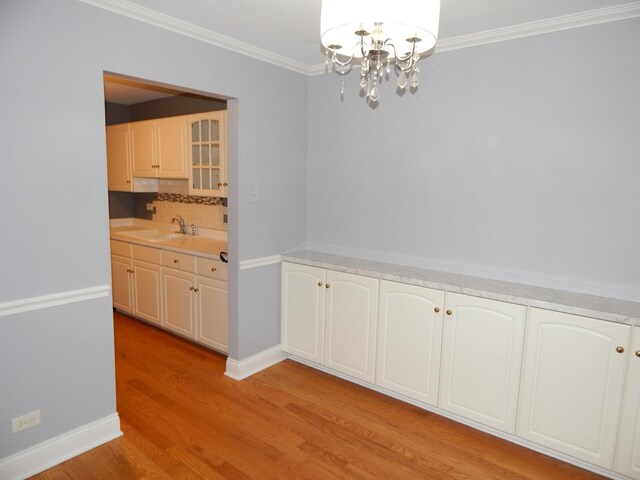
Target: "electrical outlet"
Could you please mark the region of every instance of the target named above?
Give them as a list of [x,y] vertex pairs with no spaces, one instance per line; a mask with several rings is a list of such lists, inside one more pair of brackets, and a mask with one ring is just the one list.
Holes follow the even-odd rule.
[[22,430],[32,427],[41,423],[41,414],[39,409],[35,411],[16,418],[12,419],[12,432],[16,433]]
[[152,203],[147,203],[146,206],[147,211],[153,211],[154,209],[154,207]]

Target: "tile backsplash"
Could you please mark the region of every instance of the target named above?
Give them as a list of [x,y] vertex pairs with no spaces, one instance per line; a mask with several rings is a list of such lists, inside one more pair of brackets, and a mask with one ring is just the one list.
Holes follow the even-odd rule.
[[209,197],[199,197],[176,194],[158,193],[152,203],[155,209],[153,216],[153,220],[169,224],[174,216],[179,215],[184,218],[187,225],[194,224],[201,228],[205,228],[221,230],[227,230],[227,224],[223,221],[227,212],[226,199]]

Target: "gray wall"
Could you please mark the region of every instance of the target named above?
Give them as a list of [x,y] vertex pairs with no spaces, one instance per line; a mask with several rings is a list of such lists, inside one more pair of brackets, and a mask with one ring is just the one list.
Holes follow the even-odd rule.
[[309,101],[308,244],[311,248],[338,253],[622,298],[640,300],[640,87],[640,18],[437,54],[421,64],[422,83],[416,93],[397,96],[393,85],[385,84],[378,109],[369,108],[358,94],[358,75],[349,75],[343,102],[340,98],[339,81],[335,75],[311,77]]
[[[30,297],[110,284],[103,72],[112,72],[173,85],[195,92],[214,93],[229,99],[229,122],[234,131],[229,144],[230,178],[230,356],[237,360],[257,352],[262,342],[249,337],[266,325],[276,345],[279,309],[272,301],[259,316],[238,307],[238,301],[252,302],[251,293],[241,290],[265,281],[279,285],[279,271],[268,270],[268,279],[257,269],[239,271],[238,260],[277,254],[304,244],[306,228],[307,79],[301,75],[72,0],[7,0],[0,2],[0,103],[2,107],[0,149],[3,170],[0,179],[0,201],[6,228],[0,229],[3,273],[0,277],[0,304]],[[84,302],[60,315],[51,308],[30,312],[28,316],[10,315],[0,318],[0,386],[0,458],[114,412],[113,343],[110,301]],[[10,419],[33,408],[43,410],[43,423],[20,436],[10,434]],[[249,185],[257,185],[261,190],[260,204],[249,204]],[[70,365],[79,365],[80,375],[69,374]],[[94,375],[88,376],[83,368],[91,354],[89,366]],[[47,384],[41,377],[30,372],[46,372]],[[55,331],[56,345],[47,334]]]

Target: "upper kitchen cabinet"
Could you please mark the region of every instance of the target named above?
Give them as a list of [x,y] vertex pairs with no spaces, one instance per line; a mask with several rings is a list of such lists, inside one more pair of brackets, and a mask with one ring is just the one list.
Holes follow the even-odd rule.
[[108,189],[112,191],[133,191],[130,157],[130,133],[129,124],[120,124],[118,125],[107,126],[106,131],[107,164],[108,184]]
[[227,197],[226,154],[226,111],[217,111],[187,116],[191,160],[189,168],[189,195]]
[[139,122],[130,123],[132,173],[133,177],[170,178],[188,178],[186,154],[187,138],[186,116],[179,116]]

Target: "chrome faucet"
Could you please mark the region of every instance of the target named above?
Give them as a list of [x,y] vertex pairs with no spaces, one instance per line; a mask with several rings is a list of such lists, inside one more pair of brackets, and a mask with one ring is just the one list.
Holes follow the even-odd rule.
[[177,215],[173,218],[171,223],[178,223],[180,228],[180,229],[177,233],[187,234],[188,233],[187,228],[185,221],[181,216]]

